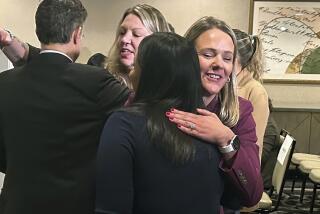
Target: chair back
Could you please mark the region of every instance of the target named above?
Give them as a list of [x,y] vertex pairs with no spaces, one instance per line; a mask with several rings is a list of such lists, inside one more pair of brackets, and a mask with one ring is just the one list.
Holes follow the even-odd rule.
[[282,193],[282,192],[284,185],[284,181],[290,164],[293,152],[295,147],[296,141],[292,136],[291,134],[284,130],[282,130],[281,133],[286,133],[285,136],[284,140],[278,154],[277,160],[273,173],[272,180],[272,184],[278,194]]
[[283,129],[281,129],[279,140],[279,144],[280,142],[281,146],[284,141],[286,136],[289,132],[287,130]]

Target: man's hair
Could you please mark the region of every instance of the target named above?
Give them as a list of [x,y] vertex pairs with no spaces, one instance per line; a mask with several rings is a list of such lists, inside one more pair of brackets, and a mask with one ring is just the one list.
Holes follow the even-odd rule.
[[93,55],[88,59],[87,64],[90,65],[96,66],[104,68],[104,66],[107,60],[107,58],[104,54],[100,53],[97,53]]
[[36,26],[36,33],[38,38],[40,42],[44,44],[57,43],[64,44],[69,42],[71,38],[72,32],[78,27],[82,26],[87,16],[87,12],[80,0],[43,0],[39,5],[35,16]]

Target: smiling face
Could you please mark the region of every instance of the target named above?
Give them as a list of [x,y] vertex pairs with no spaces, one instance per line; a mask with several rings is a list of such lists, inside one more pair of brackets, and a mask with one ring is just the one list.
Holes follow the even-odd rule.
[[127,67],[130,68],[133,66],[135,56],[138,50],[139,45],[143,38],[151,34],[141,21],[137,16],[132,14],[128,14],[125,18],[121,24],[119,28],[119,33],[118,42],[120,54],[120,62]]
[[195,41],[196,49],[198,53],[201,73],[201,77],[202,85],[205,91],[205,95],[204,96],[211,100],[217,95],[224,86],[232,72],[233,66],[234,49],[234,45],[231,37],[227,34],[217,28],[213,28],[202,33]]

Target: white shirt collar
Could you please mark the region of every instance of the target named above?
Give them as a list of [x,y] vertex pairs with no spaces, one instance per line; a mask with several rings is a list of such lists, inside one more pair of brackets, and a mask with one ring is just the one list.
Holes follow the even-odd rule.
[[69,59],[70,59],[71,62],[73,62],[73,61],[69,56],[62,52],[54,50],[44,50],[40,51],[40,54],[45,53],[55,53],[63,55]]

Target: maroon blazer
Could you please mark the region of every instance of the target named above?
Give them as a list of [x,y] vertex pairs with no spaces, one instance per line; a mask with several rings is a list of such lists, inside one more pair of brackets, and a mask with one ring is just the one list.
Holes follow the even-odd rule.
[[[236,210],[241,208],[243,206],[252,206],[258,203],[261,198],[263,191],[263,184],[260,169],[259,148],[256,143],[257,139],[255,128],[255,123],[252,114],[253,108],[251,102],[239,96],[240,118],[237,124],[230,129],[240,138],[240,148],[235,157],[231,168],[227,168],[221,160],[220,167],[228,179],[225,182],[225,192],[221,202],[223,206]],[[218,115],[220,111],[221,107],[220,103],[217,98],[216,98],[211,101],[207,107],[208,110]]]

